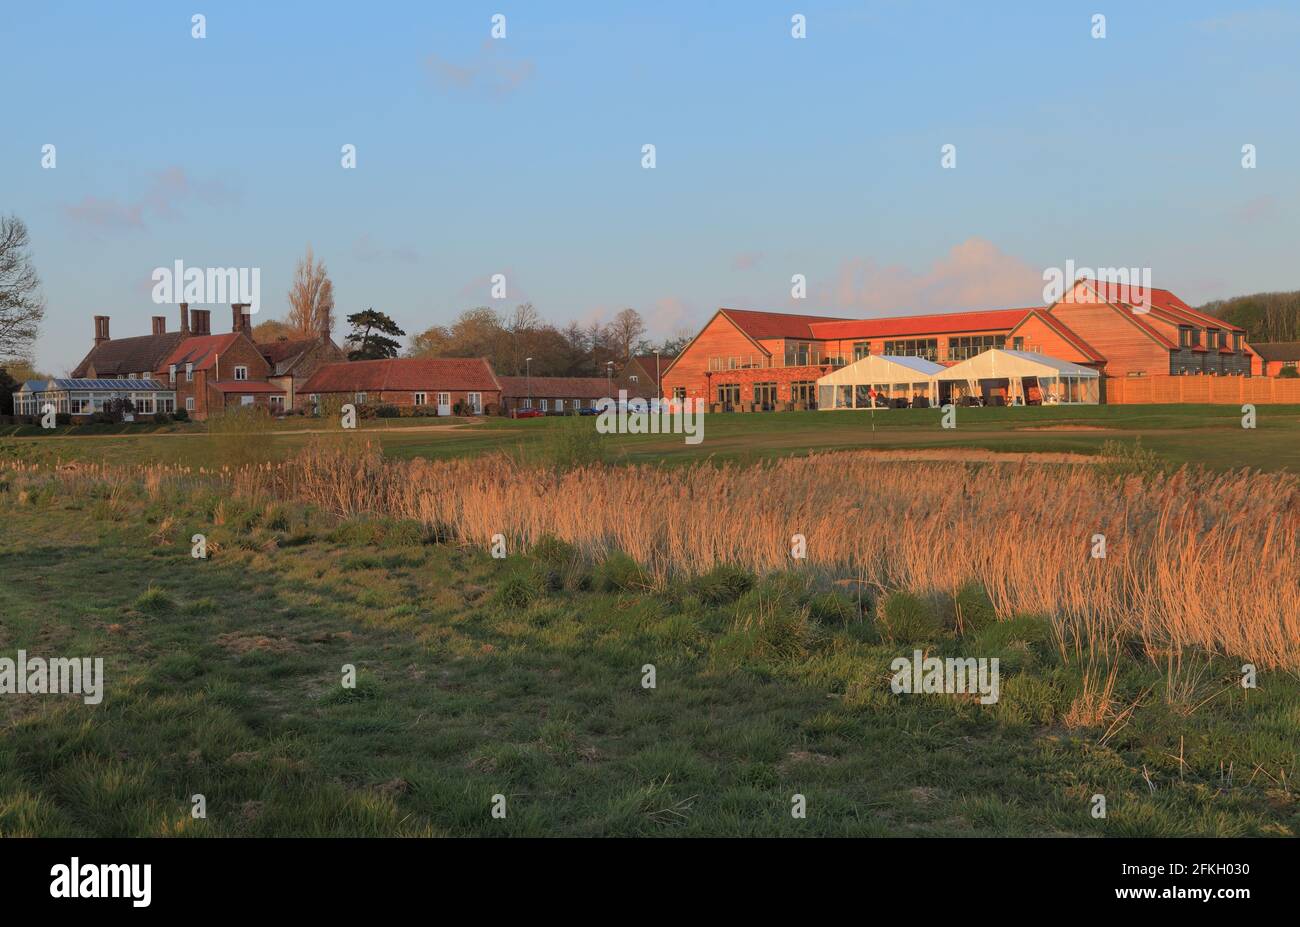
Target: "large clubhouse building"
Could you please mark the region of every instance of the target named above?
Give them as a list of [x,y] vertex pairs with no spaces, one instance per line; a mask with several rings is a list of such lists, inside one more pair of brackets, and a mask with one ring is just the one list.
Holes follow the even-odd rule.
[[918,358],[947,368],[991,349],[1005,349],[1043,356],[1096,370],[1103,384],[1107,379],[1204,375],[1240,377],[1262,372],[1260,360],[1245,341],[1245,330],[1194,309],[1166,289],[1141,290],[1082,278],[1059,300],[1049,306],[856,320],[721,308],[661,375],[664,397],[702,401],[713,407],[815,407],[819,379],[868,355]]

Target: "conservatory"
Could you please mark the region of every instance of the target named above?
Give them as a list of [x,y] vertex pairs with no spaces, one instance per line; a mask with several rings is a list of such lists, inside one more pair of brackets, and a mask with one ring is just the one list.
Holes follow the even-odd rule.
[[928,407],[936,404],[934,376],[946,369],[941,365],[919,357],[869,354],[848,365],[833,371],[818,379],[818,410],[844,409],[895,408],[914,406]]
[[42,414],[48,404],[55,412],[76,415],[88,415],[106,410],[113,401],[119,399],[129,400],[135,413],[146,414],[165,412],[170,413],[175,411],[175,390],[159,381],[150,379],[60,379],[27,381],[13,396],[15,414],[33,416]]
[[940,404],[1011,405],[1098,404],[1100,400],[1100,376],[1097,370],[1041,354],[1015,350],[991,349],[944,370],[935,377]]

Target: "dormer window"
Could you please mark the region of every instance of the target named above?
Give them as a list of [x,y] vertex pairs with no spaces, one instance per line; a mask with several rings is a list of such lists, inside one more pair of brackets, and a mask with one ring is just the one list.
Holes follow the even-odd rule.
[[193,382],[193,364],[188,362],[187,362],[185,366],[186,382]]
[[177,369],[175,364],[171,364],[173,365],[169,365],[169,381],[171,385],[174,385],[176,381],[176,375]]

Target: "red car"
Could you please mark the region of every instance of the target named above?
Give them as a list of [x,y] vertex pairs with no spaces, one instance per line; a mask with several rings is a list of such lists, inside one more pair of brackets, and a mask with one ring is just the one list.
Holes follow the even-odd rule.
[[539,409],[526,408],[522,409],[515,409],[512,414],[512,418],[525,418],[544,417],[545,413]]

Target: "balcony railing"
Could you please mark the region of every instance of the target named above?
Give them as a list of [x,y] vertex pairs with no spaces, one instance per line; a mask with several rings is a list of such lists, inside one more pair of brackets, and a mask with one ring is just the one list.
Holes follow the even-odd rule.
[[708,358],[708,371],[713,372],[752,369],[811,366],[825,366],[838,367],[846,365],[845,359],[837,355],[828,355],[814,351],[808,351],[775,356],[758,355],[712,356]]

